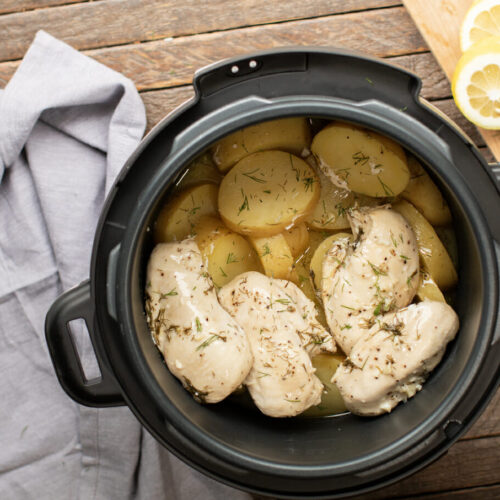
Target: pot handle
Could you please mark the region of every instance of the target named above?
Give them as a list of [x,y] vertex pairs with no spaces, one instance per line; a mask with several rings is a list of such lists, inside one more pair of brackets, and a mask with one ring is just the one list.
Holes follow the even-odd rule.
[[[47,313],[45,324],[45,333],[49,351],[59,382],[67,394],[74,400],[83,405],[94,407],[106,407],[124,405],[124,401],[115,378],[104,361],[97,346],[96,335],[92,328],[94,316],[91,298],[90,284],[88,280],[58,297]],[[71,320],[83,318],[88,329],[101,374],[100,377],[90,380],[86,379],[68,324]]]

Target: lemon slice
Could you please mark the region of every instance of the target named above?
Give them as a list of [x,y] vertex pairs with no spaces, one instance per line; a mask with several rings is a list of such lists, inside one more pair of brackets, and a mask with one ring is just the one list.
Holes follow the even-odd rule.
[[477,0],[472,5],[466,14],[462,23],[460,34],[460,40],[461,50],[464,52],[470,48],[473,44],[491,36],[500,36],[500,0]]
[[482,41],[476,43],[463,54],[456,67],[452,81],[452,91],[455,102],[460,110],[470,121],[479,126],[488,129],[500,129],[500,37],[490,37]]

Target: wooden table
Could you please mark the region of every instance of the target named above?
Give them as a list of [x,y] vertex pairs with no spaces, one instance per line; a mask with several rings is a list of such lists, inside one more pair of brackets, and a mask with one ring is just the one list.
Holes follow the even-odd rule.
[[[393,0],[245,0],[238,2],[223,0],[198,1],[194,0],[0,0],[0,87],[6,85],[38,29],[43,29],[92,57],[124,74],[134,81],[146,105],[149,129],[161,118],[194,94],[190,85],[194,70],[215,61],[254,50],[291,45],[342,46],[385,58],[418,74],[423,80],[422,95],[459,124],[477,144],[487,158],[492,158],[474,127],[459,113],[452,100],[449,84],[402,4]],[[500,392],[498,392],[476,424],[446,455],[426,469],[399,483],[360,498],[366,499],[405,498],[433,500],[500,499]]]

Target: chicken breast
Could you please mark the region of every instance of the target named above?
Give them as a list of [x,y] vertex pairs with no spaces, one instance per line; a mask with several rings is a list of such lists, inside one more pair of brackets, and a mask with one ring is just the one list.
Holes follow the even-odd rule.
[[264,414],[274,417],[291,417],[301,413],[308,408],[320,402],[323,385],[316,376],[309,356],[322,350],[334,352],[335,348],[330,334],[318,323],[313,303],[303,294],[299,288],[289,281],[270,278],[258,272],[247,272],[236,278],[219,290],[219,301],[239,325],[243,327],[249,339],[254,359],[254,364],[245,382],[256,405]]
[[179,242],[157,244],[150,257],[147,268],[146,304],[147,320],[157,346],[162,353],[169,369],[183,384],[196,400],[207,403],[215,403],[221,401],[236,389],[248,375],[253,362],[250,346],[245,332],[219,304],[213,283],[205,271],[200,252],[193,239]]
[[389,208],[384,208],[352,210],[349,218],[354,238],[352,245],[346,238],[336,241],[327,253],[323,262],[322,296],[327,321],[332,335],[348,356],[353,346],[368,330],[380,315],[408,305],[415,295],[419,281],[419,261],[418,248],[415,236],[409,225],[402,216]]
[[358,415],[372,416],[391,411],[398,403],[414,396],[421,388],[427,376],[441,360],[448,342],[452,340],[458,331],[459,323],[457,315],[447,303],[432,301],[425,301],[420,303],[411,305],[397,312],[389,313],[381,317],[365,336],[358,341],[351,351],[350,355],[338,368],[332,380],[337,386],[348,409]]

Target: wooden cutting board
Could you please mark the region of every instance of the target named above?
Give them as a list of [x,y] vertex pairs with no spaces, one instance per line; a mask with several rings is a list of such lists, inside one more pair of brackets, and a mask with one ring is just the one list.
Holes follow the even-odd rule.
[[[404,5],[414,20],[430,49],[450,81],[457,63],[461,55],[459,36],[460,27],[463,19],[473,0],[403,0]],[[478,128],[486,143],[497,160],[500,161],[500,131],[492,131]]]

